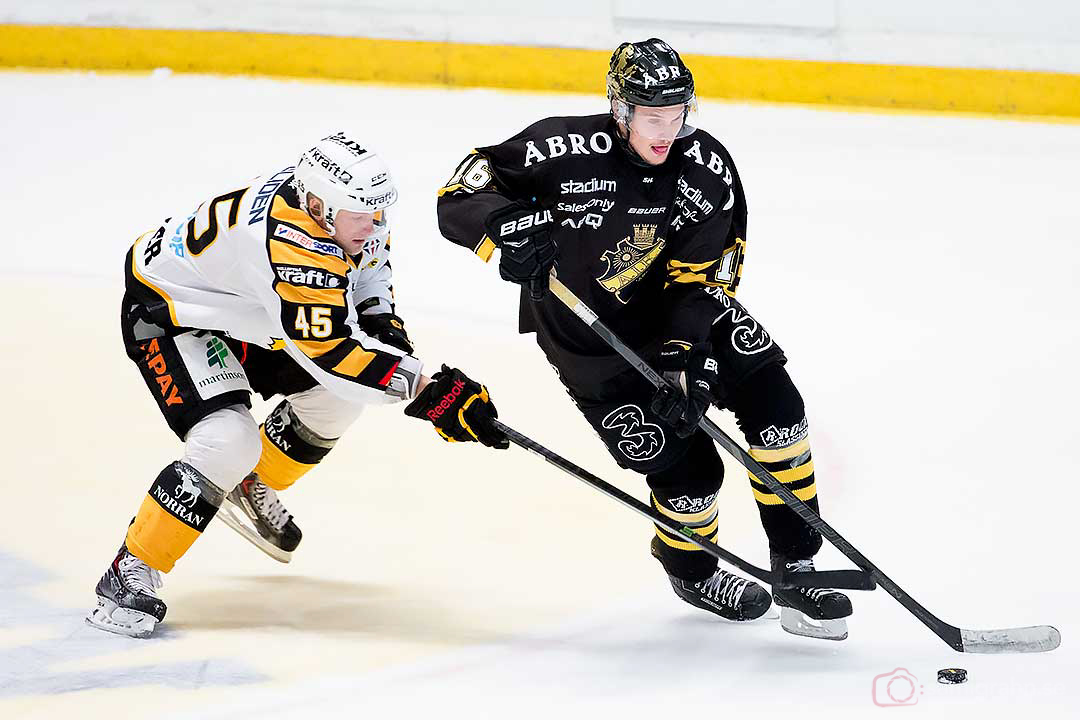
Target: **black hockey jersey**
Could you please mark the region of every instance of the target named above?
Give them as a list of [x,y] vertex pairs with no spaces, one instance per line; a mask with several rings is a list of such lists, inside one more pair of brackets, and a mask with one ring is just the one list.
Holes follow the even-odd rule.
[[[744,254],[747,210],[739,175],[726,148],[709,134],[699,129],[674,142],[665,163],[650,167],[632,157],[609,114],[579,117],[544,118],[501,144],[479,148],[465,157],[438,196],[438,215],[441,234],[488,260],[495,248],[483,225],[489,213],[516,201],[526,201],[554,215],[552,235],[558,247],[557,273],[561,281],[597,313],[601,320],[631,346],[646,352],[668,338],[696,342],[707,337],[717,302],[709,293],[736,294]],[[533,303],[523,291],[520,310],[520,331],[538,333],[538,342],[570,386],[595,383],[626,369],[627,365],[552,295]]]

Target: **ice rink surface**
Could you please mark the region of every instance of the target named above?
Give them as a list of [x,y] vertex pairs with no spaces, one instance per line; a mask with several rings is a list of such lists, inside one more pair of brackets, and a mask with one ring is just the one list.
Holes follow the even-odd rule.
[[[1080,284],[1080,126],[981,118],[873,114],[702,102],[697,122],[728,145],[743,177],[750,208],[748,250],[739,298],[787,351],[790,370],[806,399],[823,513],[834,526],[926,606],[951,623],[975,629],[1050,623],[1062,630],[1063,647],[1042,656],[964,656],[950,650],[883,592],[854,594],[849,640],[836,644],[786,635],[775,621],[728,625],[677,600],[648,550],[649,523],[523,452],[448,445],[393,406],[369,410],[322,465],[282,497],[306,534],[292,565],[278,565],[222,526],[212,526],[165,581],[168,620],[155,639],[135,642],[84,626],[94,588],[155,474],[180,451],[122,349],[118,329],[123,253],[138,234],[220,190],[290,163],[314,139],[341,127],[356,130],[390,161],[403,195],[392,221],[397,303],[426,362],[457,364],[489,385],[503,420],[644,499],[642,479],[617,468],[569,401],[530,338],[515,335],[515,293],[490,266],[439,238],[434,193],[470,148],[503,140],[541,116],[602,112],[603,97],[412,89],[188,76],[1,73],[2,335],[4,497],[0,537],[0,718],[531,717],[672,717],[865,717],[875,712],[875,678],[903,667],[919,683],[914,706],[888,712],[929,717],[1076,717],[1077,701],[1077,433]],[[745,474],[730,459],[721,499],[721,544],[763,565],[768,552]],[[969,669],[966,686],[938,686],[934,672],[950,665]],[[825,549],[819,567],[848,567],[836,551]]]

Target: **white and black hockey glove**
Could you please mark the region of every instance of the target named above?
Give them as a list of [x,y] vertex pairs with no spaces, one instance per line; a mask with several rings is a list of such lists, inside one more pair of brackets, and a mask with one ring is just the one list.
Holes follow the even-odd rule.
[[393,313],[380,313],[376,314],[358,314],[358,325],[363,332],[385,344],[403,351],[408,354],[413,354],[415,348],[407,334],[402,318]]
[[558,248],[550,234],[553,218],[551,212],[523,202],[515,202],[488,215],[484,222],[488,236],[500,250],[500,276],[504,279],[528,287],[531,300],[540,301],[547,291],[549,274],[558,256]]
[[689,437],[697,428],[700,421],[711,404],[723,397],[718,361],[713,357],[711,342],[704,342],[693,345],[679,340],[669,340],[661,348],[657,367],[667,382],[656,390],[650,408],[682,438]]
[[428,419],[434,426],[439,435],[449,442],[479,442],[491,448],[504,449],[509,448],[509,442],[505,435],[493,426],[492,422],[497,416],[497,411],[484,386],[472,380],[458,369],[449,367],[444,364],[440,372],[435,373],[428,384],[404,410],[408,416]]

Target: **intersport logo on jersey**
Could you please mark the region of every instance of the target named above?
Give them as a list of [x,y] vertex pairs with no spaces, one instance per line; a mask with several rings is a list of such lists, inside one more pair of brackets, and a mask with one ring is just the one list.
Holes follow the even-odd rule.
[[294,265],[274,265],[275,273],[280,281],[293,285],[315,288],[335,288],[344,287],[344,278],[321,269]]
[[340,258],[344,257],[343,251],[336,244],[317,240],[298,230],[284,225],[280,225],[275,229],[274,236],[288,241],[305,248],[325,254],[333,255]]

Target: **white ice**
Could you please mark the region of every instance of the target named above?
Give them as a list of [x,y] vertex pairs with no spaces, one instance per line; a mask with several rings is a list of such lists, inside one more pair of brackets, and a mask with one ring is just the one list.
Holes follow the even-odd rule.
[[[612,717],[862,717],[879,711],[871,696],[875,677],[903,667],[921,684],[916,707],[891,711],[925,716],[1074,717],[1078,589],[1076,539],[1080,241],[1080,126],[984,118],[875,114],[703,102],[697,123],[726,142],[742,174],[750,205],[748,257],[739,296],[782,345],[807,404],[823,512],[828,520],[915,597],[946,620],[971,629],[1054,623],[1065,638],[1057,652],[1028,656],[966,656],[951,651],[882,591],[854,595],[849,641],[833,643],[786,636],[775,622],[725,625],[677,600],[647,550],[651,528],[643,520],[523,452],[448,445],[393,407],[369,411],[322,466],[283,496],[306,534],[291,566],[279,566],[225,528],[212,527],[165,580],[169,617],[158,638],[141,642],[105,635],[81,624],[93,590],[153,477],[179,450],[121,347],[118,326],[123,254],[137,234],[223,188],[288,163],[314,138],[340,127],[356,129],[391,162],[403,195],[393,220],[398,305],[427,362],[458,364],[487,383],[505,421],[643,499],[644,482],[614,465],[569,401],[530,339],[515,335],[515,292],[478,259],[439,238],[434,193],[469,149],[504,139],[540,116],[602,112],[603,98],[180,76],[160,72],[142,76],[0,73],[0,194],[4,487],[0,534],[0,717],[371,717],[608,715]],[[746,476],[730,461],[722,501],[721,543],[762,565],[768,557]],[[937,685],[937,668],[968,668],[966,686]],[[848,567],[838,552],[826,549],[818,566]]]

